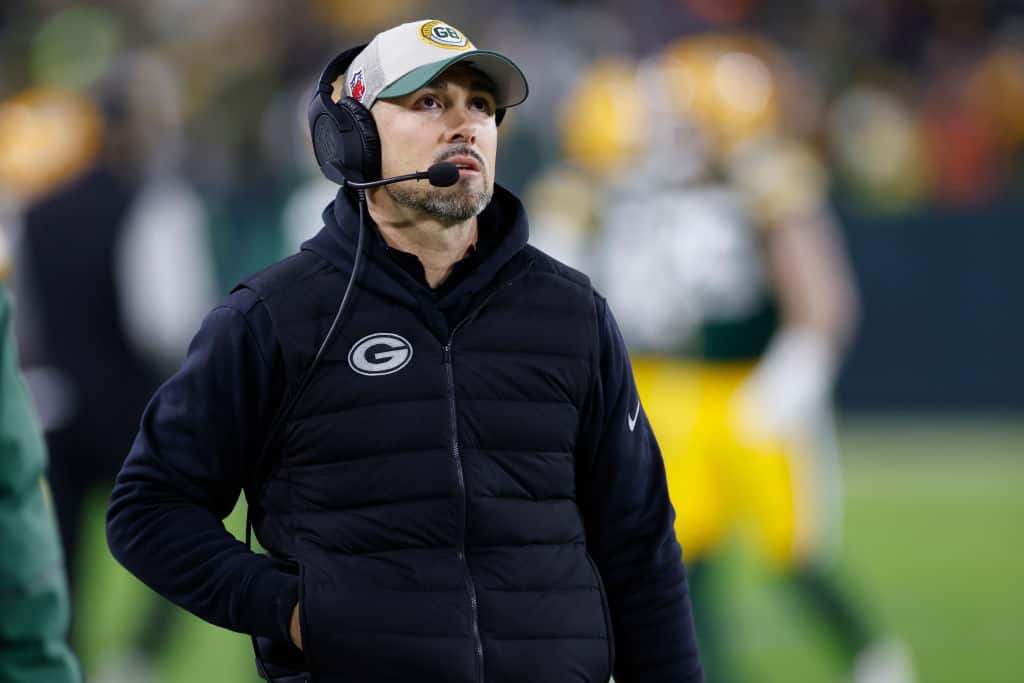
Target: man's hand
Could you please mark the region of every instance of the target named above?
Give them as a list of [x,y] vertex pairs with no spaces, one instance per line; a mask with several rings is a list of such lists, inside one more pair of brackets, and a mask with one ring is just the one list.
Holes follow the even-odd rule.
[[293,609],[290,620],[289,630],[292,641],[299,650],[303,650],[302,642],[301,627],[299,617],[299,604],[297,603]]

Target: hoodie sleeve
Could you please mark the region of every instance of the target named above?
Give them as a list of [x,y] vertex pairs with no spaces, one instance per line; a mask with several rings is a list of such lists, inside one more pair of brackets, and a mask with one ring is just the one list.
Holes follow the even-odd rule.
[[673,528],[674,512],[668,493],[662,456],[639,400],[626,348],[616,323],[604,299],[596,294],[599,346],[597,377],[585,416],[578,479],[578,494],[587,534],[587,544],[605,584],[613,625],[616,652],[615,679],[620,683],[697,683],[703,681],[684,567]]
[[269,557],[251,552],[224,528],[222,520],[231,512],[262,448],[268,423],[272,420],[285,386],[284,370],[268,313],[252,292],[242,289],[208,314],[179,371],[157,390],[143,414],[140,430],[116,480],[107,515],[107,539],[114,557],[146,584],[170,600],[210,622],[237,631],[288,641],[288,621],[298,593],[297,578],[283,571]]

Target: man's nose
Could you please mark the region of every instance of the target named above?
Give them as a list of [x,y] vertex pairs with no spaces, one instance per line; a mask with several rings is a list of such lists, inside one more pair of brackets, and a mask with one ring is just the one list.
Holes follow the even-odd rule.
[[454,108],[447,113],[451,119],[446,134],[446,141],[451,142],[463,142],[475,145],[478,132],[478,122],[472,117],[470,112],[458,108]]

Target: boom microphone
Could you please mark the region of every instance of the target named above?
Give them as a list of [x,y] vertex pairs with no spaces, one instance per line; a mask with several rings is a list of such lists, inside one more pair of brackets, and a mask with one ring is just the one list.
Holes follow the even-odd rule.
[[458,167],[454,164],[446,162],[431,165],[427,171],[429,182],[433,185],[439,187],[447,187],[453,185],[458,182],[460,176]]
[[427,179],[431,185],[438,187],[447,187],[455,184],[459,178],[459,169],[454,163],[442,162],[430,166],[427,171],[418,172],[367,182],[345,181],[346,186],[358,189],[365,189],[410,180],[416,180]]

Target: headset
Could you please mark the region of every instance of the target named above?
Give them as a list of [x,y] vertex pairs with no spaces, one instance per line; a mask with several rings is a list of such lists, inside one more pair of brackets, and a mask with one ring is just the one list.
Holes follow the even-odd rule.
[[344,187],[349,181],[360,182],[379,180],[381,176],[381,144],[376,124],[369,110],[360,102],[349,96],[342,96],[337,103],[332,98],[334,81],[345,72],[350,64],[367,45],[363,44],[344,51],[331,60],[323,71],[308,108],[308,119],[316,161],[327,178]]

